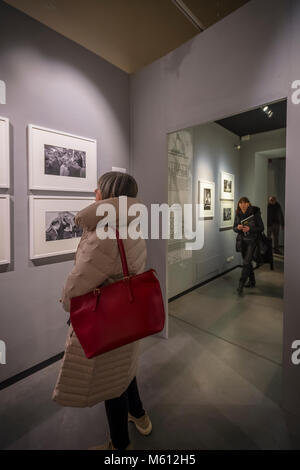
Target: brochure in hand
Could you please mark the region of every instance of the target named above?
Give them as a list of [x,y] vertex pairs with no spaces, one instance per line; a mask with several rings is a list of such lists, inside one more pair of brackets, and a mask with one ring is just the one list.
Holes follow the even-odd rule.
[[241,219],[241,224],[245,226],[248,225],[250,225],[251,219],[255,218],[254,217],[253,213],[252,215],[251,215],[248,217],[242,220]]
[[[247,226],[251,227],[251,226],[254,222],[254,216],[253,214],[248,217],[242,220],[241,219],[241,223],[243,226]],[[244,232],[244,236],[248,236],[246,235],[250,232]]]

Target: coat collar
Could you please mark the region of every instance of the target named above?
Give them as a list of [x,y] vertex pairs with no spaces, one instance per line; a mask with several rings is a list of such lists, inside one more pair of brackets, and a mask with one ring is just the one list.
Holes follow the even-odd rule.
[[[101,216],[97,216],[96,212],[99,206],[106,204],[110,204],[114,206],[116,214],[116,225],[119,226],[119,209],[120,197],[113,197],[115,198],[110,198],[96,202],[90,205],[76,214],[75,223],[80,226],[84,229],[91,230],[95,230],[98,223],[101,219],[107,216],[107,212]],[[129,207],[140,202],[137,198],[122,196],[122,198],[126,198],[127,202],[127,212]],[[127,218],[124,218],[125,225],[129,225],[130,222],[136,218],[136,215],[132,216],[128,216],[128,211],[127,214]],[[122,200],[125,201],[125,199]]]

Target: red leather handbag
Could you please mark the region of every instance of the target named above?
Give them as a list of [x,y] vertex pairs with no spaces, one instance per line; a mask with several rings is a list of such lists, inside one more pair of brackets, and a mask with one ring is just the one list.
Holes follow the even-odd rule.
[[71,298],[70,318],[72,326],[87,358],[91,358],[142,338],[159,332],[164,328],[165,318],[165,310],[160,285],[153,268],[137,275],[129,275],[127,262],[123,243],[119,236],[118,230],[116,230],[117,241],[122,264],[124,277],[120,280],[96,289],[86,294]]

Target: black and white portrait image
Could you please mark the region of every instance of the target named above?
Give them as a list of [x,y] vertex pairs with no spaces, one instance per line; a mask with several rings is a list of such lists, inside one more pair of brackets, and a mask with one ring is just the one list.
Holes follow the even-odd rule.
[[45,174],[48,175],[65,176],[79,178],[86,178],[86,152],[82,151],[65,148],[52,145],[46,145],[45,143],[44,148]]
[[[221,170],[221,174],[220,189],[221,189],[220,194],[220,199],[223,200],[234,200],[235,194],[235,176],[232,174],[222,171]],[[223,210],[222,213],[223,215]]]
[[45,213],[45,237],[47,242],[50,241],[63,240],[72,238],[81,237],[82,233],[82,229],[75,224],[75,220],[76,212],[71,212],[67,211],[61,212],[56,212],[50,211]]
[[224,192],[229,193],[233,192],[232,191],[232,181],[230,180],[224,179]]
[[204,210],[211,210],[212,199],[211,190],[210,188],[204,188],[204,199],[203,197],[204,205]]
[[197,197],[199,207],[198,210],[198,214],[199,218],[204,218],[206,219],[214,217],[215,207],[215,183],[207,180],[198,179],[198,199]]
[[223,211],[223,221],[230,221],[232,217],[232,209],[230,208],[224,208]]

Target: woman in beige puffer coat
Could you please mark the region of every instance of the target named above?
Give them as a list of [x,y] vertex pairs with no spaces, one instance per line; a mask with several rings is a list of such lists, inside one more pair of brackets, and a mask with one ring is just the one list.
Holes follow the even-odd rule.
[[[111,440],[103,446],[98,446],[93,449],[124,449],[131,448],[128,431],[128,421],[132,421],[140,432],[144,435],[149,434],[153,428],[148,415],[144,410],[140,399],[136,381],[139,342],[134,342],[91,359],[87,359],[74,331],[70,325],[65,348],[65,353],[61,368],[53,394],[53,400],[64,406],[77,407],[89,407],[104,401],[111,434]],[[96,226],[103,216],[97,216],[96,212],[98,205],[110,203],[114,206],[116,213],[116,227],[120,229],[119,214],[119,196],[127,196],[127,207],[139,202],[136,198],[138,190],[137,184],[132,176],[118,172],[109,172],[99,178],[96,194],[96,202],[78,213],[75,220],[76,224],[83,228],[83,234],[77,249],[74,267],[68,276],[63,289],[62,303],[65,310],[70,312],[70,298],[85,294],[97,287],[121,279],[123,275],[121,260],[116,239],[107,238],[103,240],[98,238],[96,232]],[[137,274],[145,270],[146,258],[146,244],[144,238],[131,239],[128,234],[128,238],[123,240],[128,266],[129,274]],[[124,219],[127,226],[135,218],[128,216]]]

